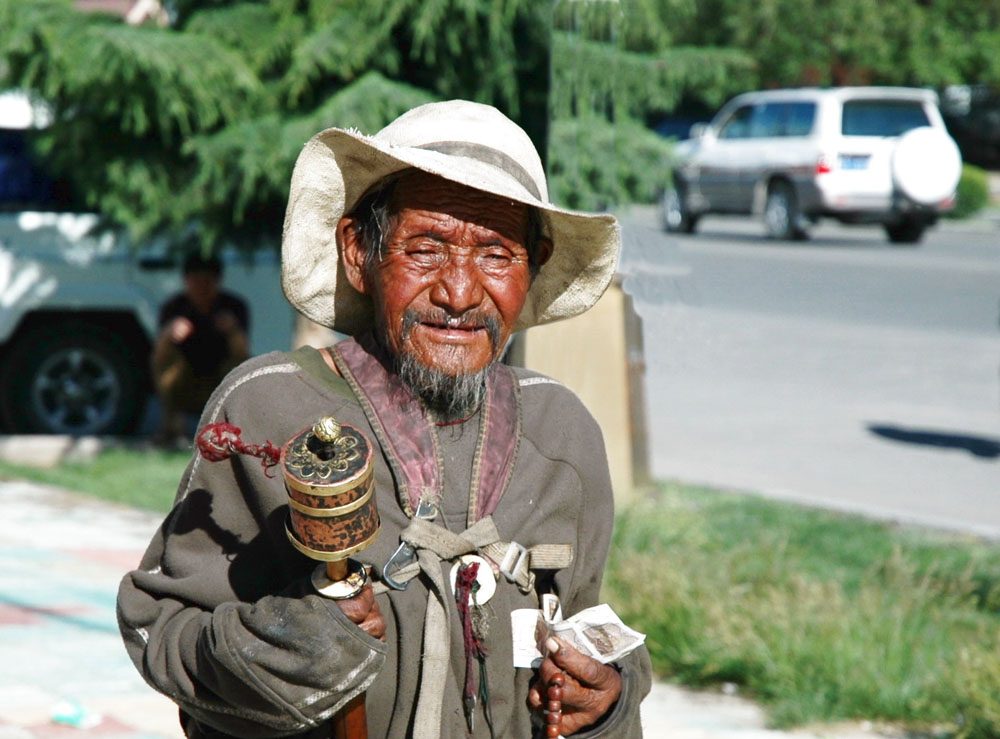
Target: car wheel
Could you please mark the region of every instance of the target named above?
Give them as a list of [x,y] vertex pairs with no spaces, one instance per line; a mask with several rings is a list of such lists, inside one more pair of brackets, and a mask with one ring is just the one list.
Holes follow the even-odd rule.
[[674,233],[693,233],[697,223],[697,216],[691,214],[687,208],[682,190],[675,187],[670,187],[664,192],[661,204],[663,224],[666,231]]
[[133,358],[116,334],[107,329],[82,322],[53,320],[43,325],[38,325],[20,337],[11,349],[0,373],[0,407],[6,426],[16,433],[38,433],[79,435],[103,435],[124,433],[133,429],[137,421],[143,397],[141,368],[147,357]]
[[800,240],[806,238],[807,234],[801,224],[801,219],[795,194],[790,185],[786,182],[776,181],[769,187],[764,210],[764,219],[767,232],[771,237],[792,240]]
[[908,218],[896,223],[890,224],[886,224],[885,228],[889,241],[896,244],[914,244],[920,241],[926,228],[926,223],[920,219]]

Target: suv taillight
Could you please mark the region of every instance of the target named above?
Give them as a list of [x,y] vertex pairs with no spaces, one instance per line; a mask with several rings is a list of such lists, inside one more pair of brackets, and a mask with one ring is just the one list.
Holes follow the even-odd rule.
[[822,174],[826,174],[832,172],[831,158],[828,155],[822,154],[817,160],[815,168],[815,174],[819,175]]

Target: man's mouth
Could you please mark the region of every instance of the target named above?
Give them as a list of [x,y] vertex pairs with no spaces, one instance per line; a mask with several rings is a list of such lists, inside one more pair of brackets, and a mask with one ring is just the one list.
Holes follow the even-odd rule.
[[500,336],[500,329],[499,320],[489,315],[484,315],[480,312],[459,316],[452,316],[445,314],[429,313],[421,314],[416,311],[407,311],[404,316],[403,327],[403,335],[404,341],[416,326],[421,326],[432,330],[442,336],[468,340],[480,332],[486,332],[493,346],[498,344]]
[[480,322],[464,321],[458,317],[448,317],[444,320],[436,319],[423,320],[419,322],[425,326],[436,329],[451,331],[471,332],[475,331],[486,330],[486,326]]

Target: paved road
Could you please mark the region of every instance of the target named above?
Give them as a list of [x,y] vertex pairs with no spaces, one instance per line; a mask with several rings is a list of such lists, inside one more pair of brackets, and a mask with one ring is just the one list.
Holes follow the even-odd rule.
[[625,243],[622,270],[644,325],[651,466],[655,476],[763,492],[768,495],[879,516],[1000,537],[1000,223],[942,224],[917,248],[888,246],[880,229],[822,224],[807,243],[764,240],[761,225],[746,219],[705,219],[695,236],[664,235],[652,209],[637,209],[623,216]]

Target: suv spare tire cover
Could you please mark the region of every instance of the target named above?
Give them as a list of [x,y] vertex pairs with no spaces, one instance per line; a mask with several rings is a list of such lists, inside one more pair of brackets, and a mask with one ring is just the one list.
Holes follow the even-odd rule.
[[957,146],[947,133],[933,127],[919,127],[906,132],[899,140],[892,154],[892,168],[895,185],[905,196],[922,205],[933,205],[952,195],[957,187],[961,174],[961,157]]

